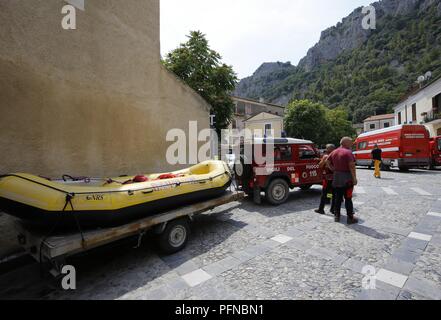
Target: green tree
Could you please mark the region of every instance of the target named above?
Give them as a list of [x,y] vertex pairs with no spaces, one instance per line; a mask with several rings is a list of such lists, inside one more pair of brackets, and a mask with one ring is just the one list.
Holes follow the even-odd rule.
[[327,136],[330,131],[330,126],[327,121],[327,109],[324,105],[307,100],[294,100],[286,107],[285,126],[287,134],[292,137],[311,140],[319,145],[323,145],[329,142]]
[[212,112],[215,116],[215,126],[218,132],[222,129],[227,128],[230,123],[234,109],[234,104],[230,96],[237,83],[237,77],[231,66],[221,63],[222,58],[220,54],[210,48],[205,35],[199,31],[191,31],[187,42],[180,45],[180,47],[168,53],[162,63],[203,97],[212,107]]
[[352,137],[355,133],[354,129],[353,129],[351,121],[347,120],[349,116],[347,111],[341,107],[327,111],[326,115],[326,119],[330,127],[330,132],[326,135],[328,143],[332,143],[338,146],[340,141],[342,137],[348,136]]

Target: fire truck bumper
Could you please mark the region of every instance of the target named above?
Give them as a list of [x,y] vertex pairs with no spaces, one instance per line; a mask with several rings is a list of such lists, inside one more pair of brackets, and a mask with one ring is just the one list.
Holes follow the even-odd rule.
[[394,166],[399,167],[426,167],[430,165],[430,158],[416,158],[418,159],[413,158],[411,159],[397,159],[392,162]]

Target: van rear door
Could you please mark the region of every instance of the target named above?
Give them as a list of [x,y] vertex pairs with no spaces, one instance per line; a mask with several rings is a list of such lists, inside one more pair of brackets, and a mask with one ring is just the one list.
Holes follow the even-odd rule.
[[406,130],[403,130],[402,137],[400,152],[400,156],[405,159],[408,158],[430,158],[429,141],[429,137],[428,132],[419,128],[408,127]]

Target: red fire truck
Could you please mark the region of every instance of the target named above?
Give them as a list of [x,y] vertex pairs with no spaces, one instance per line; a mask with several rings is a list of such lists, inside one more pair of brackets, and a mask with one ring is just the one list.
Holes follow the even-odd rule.
[[441,136],[439,136],[430,139],[429,147],[430,149],[431,161],[430,168],[433,169],[438,166],[441,166]]
[[401,171],[405,171],[411,168],[426,168],[430,165],[431,157],[429,147],[429,133],[425,126],[421,125],[399,125],[362,134],[357,138],[355,155],[357,165],[370,167],[374,165],[371,157],[371,153],[376,144],[383,150],[383,169],[388,170],[392,167],[398,167]]

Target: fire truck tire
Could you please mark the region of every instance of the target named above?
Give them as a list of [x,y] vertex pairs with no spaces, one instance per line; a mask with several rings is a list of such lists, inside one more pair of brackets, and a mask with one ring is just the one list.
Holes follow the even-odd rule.
[[388,165],[382,164],[381,166],[381,170],[384,171],[390,171],[391,167]]
[[277,206],[282,204],[286,202],[289,197],[290,189],[288,183],[283,179],[273,179],[268,186],[265,191],[266,200],[271,204]]

